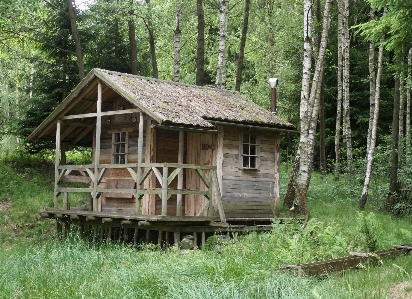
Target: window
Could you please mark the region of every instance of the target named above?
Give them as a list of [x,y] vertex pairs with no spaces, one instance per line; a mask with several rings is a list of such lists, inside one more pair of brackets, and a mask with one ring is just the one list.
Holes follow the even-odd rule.
[[112,152],[113,158],[112,160],[114,164],[123,164],[127,163],[128,145],[128,132],[116,132],[112,134]]
[[260,160],[259,157],[260,152],[259,141],[259,136],[255,134],[243,133],[240,137],[240,157],[239,162],[240,168],[245,169],[258,169]]

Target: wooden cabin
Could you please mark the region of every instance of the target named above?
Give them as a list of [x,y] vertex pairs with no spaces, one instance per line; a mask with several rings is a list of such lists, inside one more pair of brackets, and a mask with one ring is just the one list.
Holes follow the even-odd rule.
[[[41,212],[44,217],[83,222],[91,221],[100,224],[142,227],[149,223],[151,227],[166,230],[166,221],[175,233],[189,227],[216,226],[227,227],[228,223],[274,218],[275,203],[279,196],[279,155],[280,133],[295,131],[293,125],[247,99],[239,92],[181,84],[94,68],[67,97],[32,133],[28,138],[56,141],[54,208]],[[93,153],[92,161],[86,165],[62,165],[60,152],[67,144],[90,147]],[[74,193],[84,194],[89,199],[87,206],[82,209],[73,206],[71,199]]]

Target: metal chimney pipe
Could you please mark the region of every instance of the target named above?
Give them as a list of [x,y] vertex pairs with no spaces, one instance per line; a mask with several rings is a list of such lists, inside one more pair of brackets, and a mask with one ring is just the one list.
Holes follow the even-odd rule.
[[276,100],[276,88],[278,83],[278,79],[276,78],[269,78],[269,82],[271,89],[271,111],[274,115],[275,114],[277,113]]

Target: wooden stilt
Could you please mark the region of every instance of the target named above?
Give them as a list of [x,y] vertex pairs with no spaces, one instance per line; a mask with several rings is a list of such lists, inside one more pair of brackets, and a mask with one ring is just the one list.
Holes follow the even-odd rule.
[[110,227],[109,226],[108,231],[107,241],[111,241],[112,239],[112,227]]
[[133,245],[135,247],[136,247],[138,243],[138,238],[137,240],[138,236],[138,229],[134,229]]
[[195,248],[197,245],[197,232],[194,232],[193,235],[194,239],[193,242]]
[[166,234],[165,237],[165,244],[168,248],[169,244],[169,232],[166,231],[165,234]]
[[201,233],[201,238],[202,238],[201,242],[202,248],[205,244],[206,240],[206,233],[204,232]]
[[181,235],[180,232],[174,232],[174,245],[178,246],[180,242],[181,238],[180,240]]
[[146,233],[146,244],[148,244],[150,240],[150,230],[147,230]]
[[162,246],[162,237],[163,231],[158,231],[158,244],[161,248]]

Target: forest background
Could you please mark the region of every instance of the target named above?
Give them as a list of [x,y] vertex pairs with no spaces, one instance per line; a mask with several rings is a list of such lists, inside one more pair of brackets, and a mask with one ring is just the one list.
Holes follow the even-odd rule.
[[[2,149],[34,153],[54,146],[41,142],[27,142],[26,137],[68,94],[87,72],[95,67],[192,84],[214,86],[218,88],[235,89],[263,107],[269,108],[270,89],[267,81],[269,77],[278,77],[278,115],[296,125],[302,136],[287,135],[282,138],[282,160],[299,162],[290,182],[298,182],[297,186],[305,195],[309,186],[312,169],[334,174],[336,181],[342,173],[354,174],[365,185],[358,204],[360,210],[365,207],[370,176],[378,172],[389,178],[386,198],[382,203],[389,210],[394,209],[399,202],[395,195],[400,182],[409,186],[410,162],[411,50],[412,31],[408,25],[412,12],[412,4],[406,0],[383,1],[379,0],[300,1],[266,0],[253,1],[200,0],[194,1],[172,0],[161,1],[147,0],[90,1],[89,6],[79,9],[74,1],[52,0],[15,1],[5,0],[0,3],[0,140]],[[285,201],[286,206],[290,206],[296,198],[287,194]],[[372,173],[372,163],[375,159],[378,164]],[[403,209],[412,207],[402,205]]]

